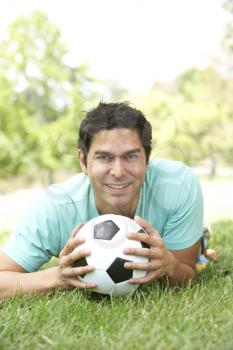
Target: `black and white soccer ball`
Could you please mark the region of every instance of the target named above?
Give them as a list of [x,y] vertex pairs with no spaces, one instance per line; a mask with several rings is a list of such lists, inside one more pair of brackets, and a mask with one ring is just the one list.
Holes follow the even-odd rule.
[[124,248],[129,247],[138,248],[147,247],[147,245],[138,241],[126,239],[129,232],[146,232],[135,221],[125,216],[111,214],[107,214],[96,217],[85,224],[80,230],[77,235],[77,237],[84,237],[86,242],[75,248],[75,251],[86,249],[90,250],[91,254],[88,256],[76,261],[74,265],[76,267],[90,265],[95,267],[95,270],[84,275],[78,278],[82,281],[89,282],[94,282],[98,285],[94,290],[94,292],[116,296],[122,296],[135,291],[140,285],[136,285],[128,283],[128,280],[133,277],[136,278],[144,277],[147,272],[139,270],[125,269],[124,266],[125,262],[134,262],[145,263],[149,261],[147,257],[127,255],[123,253]]

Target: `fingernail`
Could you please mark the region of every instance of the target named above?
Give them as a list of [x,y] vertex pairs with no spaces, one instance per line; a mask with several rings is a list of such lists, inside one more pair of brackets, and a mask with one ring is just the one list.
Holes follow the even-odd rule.
[[131,263],[125,263],[124,266],[126,268],[131,268]]
[[134,215],[134,219],[138,220],[139,219],[140,221],[141,218],[140,217],[136,215],[135,217]]
[[129,248],[125,248],[123,252],[126,254],[130,253],[130,249]]

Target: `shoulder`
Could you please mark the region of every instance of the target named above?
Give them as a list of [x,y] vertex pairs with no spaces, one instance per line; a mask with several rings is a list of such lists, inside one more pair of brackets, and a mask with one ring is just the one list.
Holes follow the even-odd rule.
[[146,175],[148,181],[152,181],[161,184],[165,184],[174,186],[175,185],[183,185],[191,181],[197,181],[197,179],[191,168],[183,163],[179,161],[168,160],[162,159],[151,159],[148,170]]
[[58,184],[54,184],[50,185],[47,189],[45,189],[46,196],[52,200],[55,200],[57,203],[62,204],[66,204],[72,201],[78,201],[83,199],[86,195],[89,189],[90,185],[88,177],[84,174],[80,173],[75,175],[63,182]]
[[197,179],[191,168],[181,162],[167,160],[157,159],[151,161],[148,171],[147,188],[149,188],[149,196],[152,208],[156,208],[156,212],[159,229],[167,248],[171,250],[178,250],[190,247],[202,236],[203,210],[203,198],[201,188]]
[[[4,252],[21,266],[28,271],[37,271],[41,265],[53,256],[57,256],[67,241],[73,229],[80,219],[80,211],[82,214],[84,200],[85,188],[88,189],[88,179],[85,179],[83,174],[79,174],[60,184],[54,184],[43,190],[41,194],[27,211],[6,243],[3,248]],[[79,198],[80,202],[76,202]]]
[[62,183],[58,184],[54,184],[48,187],[45,192],[46,192],[47,201],[54,207],[60,218],[67,224],[67,217],[69,217],[69,221],[75,226],[80,222],[85,222],[89,220],[94,216],[98,215],[95,205],[94,196],[93,190],[90,184],[88,176],[82,173],[79,173],[66,181]]
[[152,177],[164,182],[170,182],[168,181],[175,182],[180,182],[191,170],[188,166],[183,163],[179,161],[168,160],[164,159],[152,159],[150,162],[148,172],[149,177]]
[[34,211],[37,215],[53,217],[60,211],[62,207],[65,207],[75,203],[77,200],[82,201],[88,189],[89,183],[88,179],[85,178],[84,174],[81,173],[74,176],[63,182],[50,185],[46,188],[46,187],[41,190],[36,199],[32,204],[25,214],[30,217]]
[[201,195],[200,186],[198,180],[190,167],[179,161],[168,160],[162,159],[151,159],[148,170],[146,176],[147,188],[152,189],[155,199],[160,201],[161,200],[166,202],[167,207],[170,207],[170,209],[176,209],[180,204],[192,199],[195,200],[195,198]]
[[77,221],[80,217],[79,212],[79,208],[82,208],[85,196],[85,187],[88,188],[88,184],[83,174],[77,174],[63,183],[50,185],[49,187],[43,189],[35,202],[30,206],[21,219],[17,228],[21,231],[25,231],[26,226],[33,232],[39,232],[43,235],[49,235],[53,231],[64,233],[70,234]]

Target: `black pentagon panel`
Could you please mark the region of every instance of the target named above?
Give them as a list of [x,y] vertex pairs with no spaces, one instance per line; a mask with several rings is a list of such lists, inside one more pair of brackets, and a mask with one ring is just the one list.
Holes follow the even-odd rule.
[[109,220],[105,221],[95,225],[94,228],[94,237],[95,239],[110,240],[113,238],[120,229],[112,220]]
[[106,271],[114,283],[119,283],[125,281],[133,277],[133,271],[132,269],[128,270],[124,268],[124,264],[127,262],[132,262],[129,260],[124,259],[117,257],[119,258],[116,258]]
[[[149,244],[148,246],[145,242],[141,242],[142,247],[145,248],[149,248]],[[141,233],[146,233],[146,231],[141,228],[138,232]]]
[[141,242],[142,247],[145,248],[150,248],[150,246],[144,242]]
[[[82,258],[74,262],[73,267],[84,267],[88,265],[87,261],[85,257]],[[85,275],[85,274],[79,276],[83,278]]]

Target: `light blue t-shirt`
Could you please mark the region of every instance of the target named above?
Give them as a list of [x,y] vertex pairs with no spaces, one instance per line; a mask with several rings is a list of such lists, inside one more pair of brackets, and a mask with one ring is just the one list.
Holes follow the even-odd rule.
[[[99,215],[98,211],[95,205],[94,194],[88,178],[85,174],[80,173],[61,184],[52,185],[45,190],[39,201],[29,210],[19,225],[2,248],[7,255],[29,272],[36,271],[53,256],[58,256],[69,238],[74,227],[79,223],[84,223]],[[180,250],[192,246],[202,236],[203,218],[203,202],[202,193],[198,182],[191,169],[180,162],[157,159],[151,161],[145,177],[135,215],[142,217],[158,230],[168,250]]]

